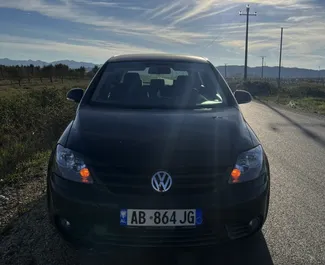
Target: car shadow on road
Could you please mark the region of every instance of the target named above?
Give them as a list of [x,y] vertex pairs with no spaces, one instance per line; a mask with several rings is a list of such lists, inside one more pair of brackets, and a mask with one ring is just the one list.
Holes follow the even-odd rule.
[[[289,122],[289,123],[297,128],[304,134],[311,139],[324,148],[325,148],[325,140],[314,133],[300,124],[289,117],[280,111],[269,104],[256,98],[255,100],[259,103],[260,103],[267,107]],[[274,131],[278,131],[279,130],[275,124],[274,124],[270,126]]]
[[260,232],[250,238],[231,242],[214,247],[207,247],[209,248],[187,250],[183,249],[175,249],[171,251],[163,248],[152,250],[141,250],[135,255],[123,251],[119,254],[119,250],[112,255],[107,256],[105,255],[88,257],[88,261],[82,264],[99,264],[104,265],[114,263],[114,264],[129,265],[200,265],[247,265],[274,265],[269,250],[263,234]]
[[[273,265],[272,257],[271,257],[266,241],[262,232],[260,232],[250,238],[227,243],[208,251],[203,251],[200,255],[196,257],[196,265],[203,264],[216,265],[220,264],[225,265],[240,265],[244,264],[255,265]],[[181,262],[180,264],[186,264]]]
[[230,243],[216,250],[216,255],[214,255],[214,259],[207,260],[206,264],[224,264],[222,265],[231,264],[248,264],[269,265],[273,265],[273,263],[266,241],[262,232],[260,232],[252,237],[248,239],[241,240],[237,242]]

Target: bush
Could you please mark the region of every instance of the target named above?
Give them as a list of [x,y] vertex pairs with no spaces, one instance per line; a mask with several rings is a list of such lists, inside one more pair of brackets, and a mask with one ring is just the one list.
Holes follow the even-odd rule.
[[49,150],[57,140],[60,135],[68,123],[73,117],[75,108],[74,104],[69,103],[66,99],[67,88],[44,88],[31,90],[10,91],[0,98],[0,150],[0,167],[1,171],[0,175],[0,179],[5,179],[5,176],[14,172],[22,162],[28,160],[36,154],[36,153]]
[[277,94],[277,88],[274,84],[267,82],[259,81],[255,81],[235,82],[229,81],[228,83],[230,87],[233,92],[237,90],[245,90],[249,92],[254,96],[266,96],[273,95]]
[[277,94],[278,91],[276,86],[268,82],[258,81],[247,81],[243,83],[243,88],[249,92],[254,96],[267,96]]
[[302,83],[302,84],[291,86],[284,87],[283,92],[289,95],[290,97],[295,98],[312,97],[321,98],[325,98],[325,92],[324,88],[320,85],[318,84]]

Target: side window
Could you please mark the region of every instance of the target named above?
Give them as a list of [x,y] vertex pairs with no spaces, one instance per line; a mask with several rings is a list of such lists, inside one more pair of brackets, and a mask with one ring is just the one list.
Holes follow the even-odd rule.
[[202,79],[200,71],[199,73],[198,71],[197,75],[199,79],[202,86],[206,86],[205,85]]
[[122,73],[117,71],[113,72],[107,71],[103,73],[102,78],[101,77],[99,84],[98,82],[98,87],[95,91],[95,92],[92,96],[92,100],[107,100],[109,95],[113,88],[121,82]]
[[215,100],[219,98],[220,98],[219,93],[220,89],[219,84],[219,82],[213,82],[210,75],[205,72],[199,72],[199,76],[201,81],[202,86],[203,85],[200,90],[201,94],[210,100]]

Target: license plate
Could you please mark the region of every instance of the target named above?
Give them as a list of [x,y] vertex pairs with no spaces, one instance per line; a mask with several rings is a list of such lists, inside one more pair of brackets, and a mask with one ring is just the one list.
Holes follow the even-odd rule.
[[202,211],[198,209],[174,209],[176,210],[168,209],[164,210],[140,209],[120,209],[120,225],[125,226],[146,226],[150,227],[155,226],[163,227],[174,226],[194,226],[202,224]]

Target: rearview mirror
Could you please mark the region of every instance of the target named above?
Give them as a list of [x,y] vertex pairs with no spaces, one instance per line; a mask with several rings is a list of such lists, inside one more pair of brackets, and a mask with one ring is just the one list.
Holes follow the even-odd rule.
[[84,89],[78,88],[74,88],[70,90],[67,94],[67,99],[71,101],[73,101],[77,103],[79,103],[81,100],[83,96],[84,91],[82,90]]
[[243,104],[248,103],[252,101],[252,97],[250,93],[246,91],[242,90],[236,90],[234,93],[234,95],[236,99],[238,104]]
[[158,65],[160,66],[151,66],[148,71],[149,74],[171,74],[171,70],[170,67],[166,66]]

